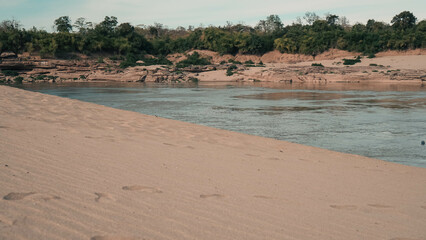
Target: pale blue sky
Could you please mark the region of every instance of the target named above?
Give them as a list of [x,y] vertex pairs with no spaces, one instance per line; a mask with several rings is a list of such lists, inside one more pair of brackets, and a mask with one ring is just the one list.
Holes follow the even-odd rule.
[[97,23],[103,20],[104,16],[116,16],[120,22],[129,22],[134,25],[143,24],[149,25],[158,22],[171,27],[194,25],[223,25],[228,21],[235,23],[241,22],[254,26],[260,19],[264,19],[271,14],[278,14],[285,24],[290,24],[299,16],[303,16],[306,11],[315,12],[322,17],[326,13],[331,13],[348,18],[351,24],[358,22],[364,23],[371,18],[389,23],[393,16],[405,10],[411,11],[420,21],[426,18],[426,1],[422,0],[350,0],[320,0],[316,1],[310,0],[221,0],[208,1],[194,0],[159,0],[155,1],[147,0],[54,0],[0,0],[0,20],[16,19],[26,28],[35,27],[51,31],[55,19],[61,16],[70,16],[73,22],[79,17],[84,17],[89,21]]

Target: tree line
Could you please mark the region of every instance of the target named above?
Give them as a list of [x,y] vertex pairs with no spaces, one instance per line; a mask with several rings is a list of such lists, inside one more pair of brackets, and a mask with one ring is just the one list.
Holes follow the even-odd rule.
[[100,53],[114,55],[121,58],[134,59],[145,54],[164,56],[171,53],[180,53],[193,49],[203,49],[215,51],[221,54],[251,54],[260,55],[273,50],[278,50],[283,53],[296,53],[314,56],[331,48],[370,54],[388,50],[406,50],[426,47],[426,20],[419,21],[411,12],[403,11],[393,17],[390,24],[371,19],[365,24],[358,23],[351,26],[345,17],[329,14],[322,18],[308,11],[303,18],[298,18],[293,24],[284,26],[278,15],[271,15],[253,27],[249,25],[228,23],[224,26],[193,27],[170,29],[159,23],[149,26],[140,25],[134,26],[129,23],[119,23],[115,16],[106,16],[102,22],[95,24],[88,22],[83,18],[79,18],[73,23],[67,15],[54,20],[55,32],[51,33],[37,28],[23,29],[16,20],[6,20],[0,23],[0,52],[10,52],[19,53],[24,52],[37,53],[45,57],[58,57],[73,53],[81,53],[89,55]]

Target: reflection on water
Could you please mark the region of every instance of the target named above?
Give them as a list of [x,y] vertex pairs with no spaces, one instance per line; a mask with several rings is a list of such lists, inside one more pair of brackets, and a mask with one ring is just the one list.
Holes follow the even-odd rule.
[[[292,91],[290,92],[285,92],[267,93],[248,95],[237,96],[238,98],[253,99],[276,100],[288,99],[311,100],[331,100],[345,98],[356,98],[358,95],[341,94],[328,92],[311,92]],[[361,96],[364,97],[366,96]]]
[[422,140],[426,140],[426,89],[421,85],[397,85],[328,84],[317,85],[273,84],[198,84],[189,85],[175,84],[170,85],[160,84],[113,84],[109,83],[95,84],[72,84],[26,85],[24,88],[45,93],[72,98],[118,108],[235,131],[325,148],[342,152],[352,153],[410,165],[426,167],[426,147],[420,144]]

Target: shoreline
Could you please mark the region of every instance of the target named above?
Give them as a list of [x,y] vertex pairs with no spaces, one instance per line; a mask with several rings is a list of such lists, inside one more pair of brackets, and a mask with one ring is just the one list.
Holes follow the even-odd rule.
[[0,237],[6,239],[27,238],[37,239],[54,238],[85,239],[257,239],[261,238],[324,239],[336,238],[355,239],[423,239],[426,235],[423,225],[426,219],[425,185],[426,181],[426,169],[409,166],[282,141],[238,133],[106,107],[94,104],[27,91],[0,85],[0,141],[1,165],[0,178],[2,182],[0,209],[6,210],[0,214]]
[[[263,56],[247,55],[220,55],[214,52],[205,50],[195,50],[182,54],[171,54],[167,58],[175,64],[197,51],[201,57],[208,59],[213,64],[204,66],[192,66],[184,68],[178,68],[173,65],[136,66],[123,69],[119,67],[120,61],[111,60],[106,58],[100,62],[86,57],[78,60],[42,59],[36,56],[23,55],[16,59],[7,59],[0,63],[0,69],[17,69],[18,76],[22,82],[122,82],[156,82],[171,83],[194,82],[263,82],[286,83],[324,83],[337,82],[358,83],[369,82],[392,83],[426,83],[426,67],[422,63],[426,62],[426,51],[420,49],[403,52],[396,52],[392,51],[380,53],[374,58],[361,57],[360,62],[353,65],[343,65],[344,59],[353,59],[360,54],[333,49],[319,55],[314,59],[310,56],[295,54],[283,54],[276,51],[267,53]],[[0,80],[7,82],[14,82],[17,77],[0,76]]]

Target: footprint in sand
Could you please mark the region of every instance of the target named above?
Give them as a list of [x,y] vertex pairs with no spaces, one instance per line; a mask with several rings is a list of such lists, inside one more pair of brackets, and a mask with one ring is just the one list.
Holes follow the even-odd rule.
[[12,192],[3,197],[4,200],[10,200],[12,201],[21,200],[28,196],[35,194],[35,192],[23,193],[18,193]]
[[176,145],[169,143],[163,143],[164,145],[169,146],[176,146]]
[[223,198],[224,196],[225,195],[217,194],[202,194],[201,193],[200,198],[206,199],[204,198]]
[[61,197],[54,195],[44,195],[46,196],[42,196],[40,199],[45,201],[56,200],[60,200],[61,198]]
[[111,201],[115,201],[115,199],[110,195],[112,194],[106,193],[99,193],[95,192],[94,194],[98,197],[95,198],[96,203],[97,202]]
[[255,195],[252,197],[256,198],[265,199],[272,199],[272,197],[261,195]]
[[150,193],[162,193],[162,191],[156,188],[152,187],[143,186],[139,185],[135,185],[131,186],[123,186],[122,189],[128,191],[140,191]]
[[393,208],[393,206],[386,205],[380,204],[368,204],[368,206],[376,208],[383,208],[384,209],[389,208]]
[[330,205],[331,208],[342,210],[356,210],[357,208],[357,206],[353,205]]
[[94,236],[89,239],[91,240],[137,240],[137,238],[130,237],[116,236]]
[[259,155],[249,154],[245,154],[246,156],[253,157],[259,157]]

